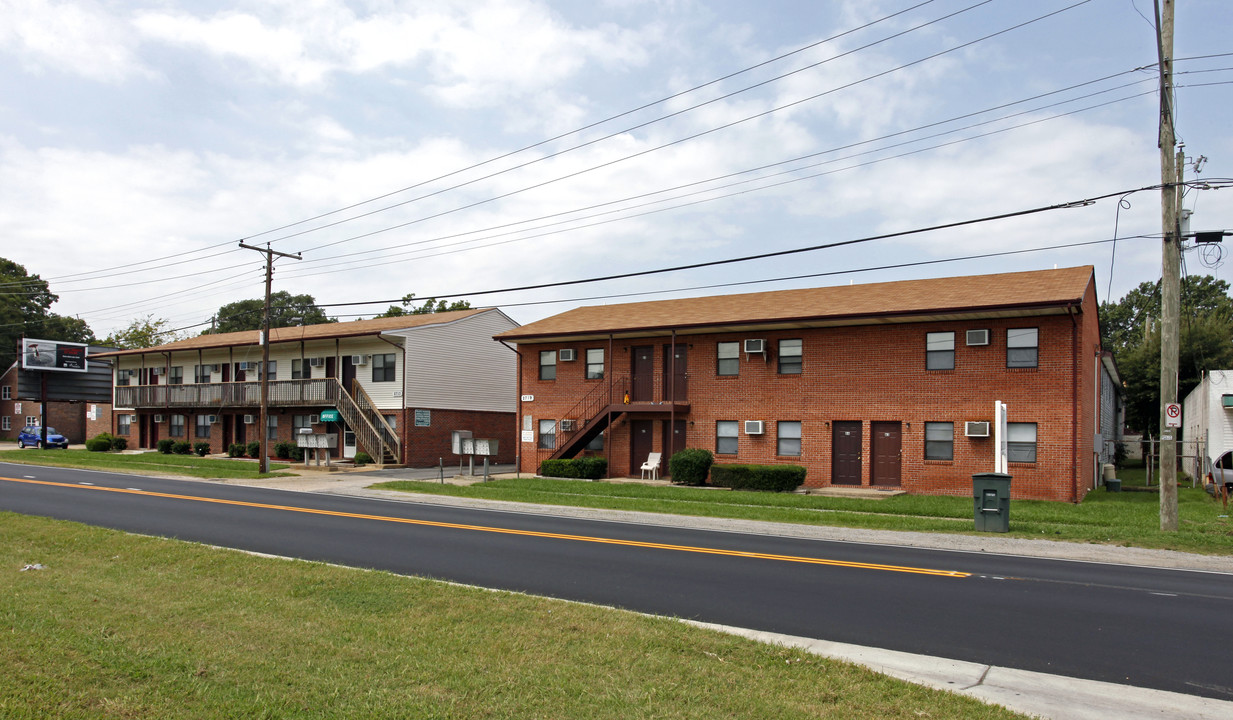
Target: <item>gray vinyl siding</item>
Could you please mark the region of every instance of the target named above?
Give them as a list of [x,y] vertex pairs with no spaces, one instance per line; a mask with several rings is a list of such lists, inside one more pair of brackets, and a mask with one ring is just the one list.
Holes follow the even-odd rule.
[[488,311],[449,323],[386,333],[406,337],[404,396],[405,406],[409,408],[436,408],[481,411],[516,412],[516,353],[491,337],[519,325],[496,309]]

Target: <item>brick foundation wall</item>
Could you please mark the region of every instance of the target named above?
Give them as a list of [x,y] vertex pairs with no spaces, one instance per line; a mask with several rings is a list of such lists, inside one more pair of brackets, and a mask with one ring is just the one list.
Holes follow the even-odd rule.
[[[516,459],[517,423],[515,413],[434,409],[429,409],[432,424],[427,427],[418,427],[414,425],[415,418],[414,409],[407,409],[405,419],[400,426],[406,464],[410,467],[436,467],[441,459],[447,467],[458,464],[459,457],[452,452],[452,432],[456,430],[470,430],[475,438],[497,439],[499,443],[499,455],[489,458],[490,463],[513,464]],[[477,457],[476,462],[482,466],[482,458]]]
[[[1093,288],[1088,287],[1087,312],[1008,319],[893,324],[767,332],[677,336],[677,343],[687,346],[689,413],[675,418],[686,421],[686,446],[716,450],[716,421],[764,420],[765,435],[745,435],[742,422],[736,455],[716,455],[717,463],[796,464],[807,468],[806,486],[823,487],[831,484],[834,423],[851,420],[860,424],[861,486],[872,485],[872,422],[898,423],[901,434],[900,487],[912,493],[970,496],[972,474],[994,470],[994,438],[964,437],[964,421],[992,421],[995,400],[1007,403],[1010,423],[1037,423],[1036,463],[1010,463],[1013,498],[1079,501],[1094,482],[1092,457],[1096,402],[1096,352],[1100,349]],[[585,380],[585,349],[609,347],[607,341],[520,346],[521,393],[535,398],[520,404],[519,416],[531,415],[536,429],[540,420],[570,417],[581,397],[610,380]],[[636,475],[644,457],[631,457],[630,420],[652,420],[652,451],[663,452],[663,428],[670,416],[665,414],[623,416],[608,432],[606,451],[612,476]],[[652,345],[657,378],[654,398],[662,399],[663,349],[670,337],[615,342],[605,364],[614,381],[632,370],[632,347]],[[765,357],[741,353],[738,376],[717,375],[716,342],[765,337],[770,352]],[[1006,368],[1006,329],[1038,327],[1038,367]],[[927,332],[955,331],[955,370],[925,370]],[[925,460],[925,422],[954,422],[953,460]],[[802,374],[782,375],[777,372],[777,340],[803,339]],[[801,456],[777,455],[777,421],[800,421],[802,430]],[[574,347],[579,361],[557,363],[555,380],[539,380],[538,351]],[[522,472],[535,472],[540,458],[534,442],[522,443]],[[965,330],[990,329],[989,346],[966,346]]]

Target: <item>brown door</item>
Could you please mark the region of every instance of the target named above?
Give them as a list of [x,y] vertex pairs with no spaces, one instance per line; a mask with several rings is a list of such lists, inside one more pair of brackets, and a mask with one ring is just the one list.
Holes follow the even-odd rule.
[[244,419],[242,415],[236,416],[235,431],[235,440],[237,444],[246,444],[246,426],[243,421]]
[[901,428],[899,422],[872,422],[871,427],[871,447],[873,458],[871,484],[877,486],[899,486],[901,482]]
[[835,421],[832,426],[832,485],[860,485],[862,474],[861,456],[862,440],[862,426],[860,421]]
[[138,443],[137,447],[145,449],[151,447],[148,443],[149,428],[151,419],[149,415],[139,415],[138,428]]
[[332,356],[328,356],[326,359],[326,378],[336,378],[336,358]]
[[[660,476],[669,476],[668,463],[673,454],[686,448],[686,420],[677,420],[673,423],[666,421],[661,423],[662,427],[661,448],[663,448],[663,453],[660,470]],[[669,434],[669,426],[673,426],[673,433]]]
[[688,376],[687,372],[688,362],[688,345],[678,343],[675,347],[675,364],[673,360],[673,347],[669,345],[664,345],[664,369],[663,376],[666,380],[664,392],[665,400],[675,400],[684,401],[688,399]]
[[649,454],[653,451],[653,420],[632,420],[630,424],[631,432],[631,443],[630,474],[638,471],[642,464],[646,462]]
[[[236,417],[227,413],[222,416],[222,439],[221,443],[223,453],[232,444],[233,424]],[[224,364],[224,375],[228,366]]]
[[636,402],[653,402],[654,377],[653,346],[639,346],[632,349],[632,370],[631,401]]
[[352,362],[350,355],[343,355],[342,360],[342,385],[349,395],[353,392],[352,384],[356,374],[356,369]]

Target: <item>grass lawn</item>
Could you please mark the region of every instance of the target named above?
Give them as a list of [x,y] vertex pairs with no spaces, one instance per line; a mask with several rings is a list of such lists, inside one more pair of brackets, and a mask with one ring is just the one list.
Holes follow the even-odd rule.
[[[384,489],[549,504],[807,524],[910,531],[974,533],[973,498],[914,495],[863,499],[678,487],[533,478],[496,480],[469,486],[442,485],[430,482],[397,481],[373,486]],[[1170,549],[1209,554],[1233,555],[1233,526],[1222,504],[1187,483],[1179,483],[1179,531],[1171,534],[1159,531],[1159,498],[1155,492],[1108,493],[1102,489],[1094,490],[1078,505],[1060,502],[1012,500],[1008,536]],[[1143,484],[1141,468],[1137,480],[1134,471],[1121,473],[1129,490]]]
[[[0,461],[37,465],[89,469],[137,474],[158,475],[178,475],[209,479],[239,479],[284,476],[279,473],[258,474],[258,464],[254,461],[229,460],[202,458],[193,455],[162,454],[154,452],[137,454],[101,453],[83,450],[37,449],[0,450]],[[270,471],[286,469],[288,464],[270,463]]]
[[[633,718],[1009,718],[1022,716],[974,700],[897,681],[851,665],[633,613],[353,569],[257,557],[238,552],[0,512],[0,718],[576,718],[626,720]],[[45,569],[19,570],[37,562]]]

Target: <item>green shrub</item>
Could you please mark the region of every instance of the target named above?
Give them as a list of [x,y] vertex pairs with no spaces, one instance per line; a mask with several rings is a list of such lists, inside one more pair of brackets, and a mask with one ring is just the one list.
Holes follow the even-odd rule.
[[110,438],[110,448],[114,451],[122,451],[127,449],[128,442],[127,438],[123,437],[114,436]]
[[176,441],[168,438],[157,441],[156,446],[159,453],[166,454],[171,454]]
[[211,452],[211,445],[207,442],[202,441],[194,443],[193,450],[199,457],[203,457]]
[[716,486],[742,490],[756,490],[782,492],[792,492],[803,483],[806,475],[806,468],[793,465],[752,465],[718,464],[711,468],[711,483]]
[[305,449],[292,444],[289,454],[289,459],[295,462],[303,462],[305,453]]
[[86,440],[86,449],[91,452],[106,452],[111,450],[111,440],[100,436]]
[[192,451],[192,444],[187,441],[177,441],[172,444],[171,451],[172,453],[180,455],[189,455]]
[[260,442],[249,442],[246,446],[246,452],[249,457],[254,458],[259,458],[261,450],[260,449]]
[[359,466],[369,464],[373,462],[372,457],[367,453],[363,451],[360,451],[355,454],[354,461],[355,465]]
[[295,447],[292,443],[284,442],[278,442],[274,447],[276,459],[291,459],[292,451]]
[[669,461],[669,468],[671,475],[671,479],[674,484],[693,485],[704,485],[714,460],[711,450],[696,448],[686,448],[673,455]]
[[607,470],[607,459],[600,457],[585,457],[570,459],[550,459],[543,462],[540,467],[539,474],[545,477],[567,478],[598,479],[605,477]]
[[228,446],[227,451],[228,458],[239,458],[244,456],[246,451],[246,446],[243,444],[233,443]]

